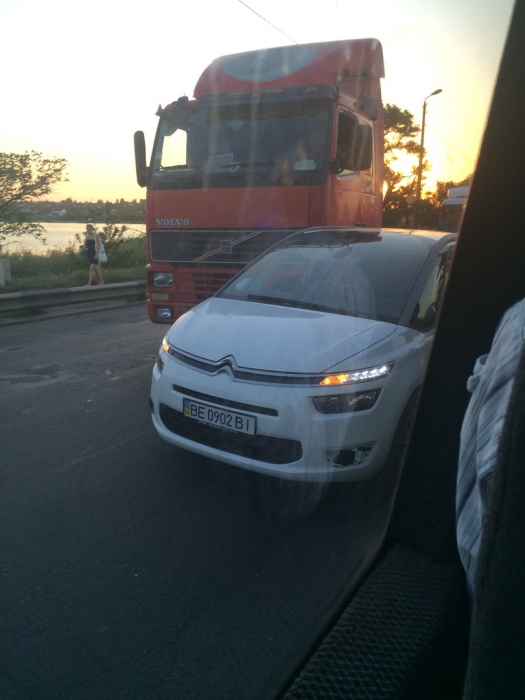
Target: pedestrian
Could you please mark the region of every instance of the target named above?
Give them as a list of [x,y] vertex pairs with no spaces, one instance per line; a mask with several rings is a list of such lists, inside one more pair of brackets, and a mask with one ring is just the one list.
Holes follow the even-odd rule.
[[89,264],[89,274],[88,283],[84,286],[91,286],[95,276],[97,276],[100,284],[104,284],[104,282],[101,271],[101,264],[98,259],[98,254],[100,250],[101,244],[100,236],[96,233],[92,224],[87,224],[86,229],[86,235],[84,243],[84,248],[87,252]]

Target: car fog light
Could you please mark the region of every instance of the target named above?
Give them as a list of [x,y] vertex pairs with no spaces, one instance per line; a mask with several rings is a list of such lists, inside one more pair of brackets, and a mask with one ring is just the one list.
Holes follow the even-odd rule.
[[159,318],[172,318],[173,316],[173,312],[171,307],[157,307],[156,310],[156,317]]
[[342,373],[335,375],[328,375],[322,378],[319,382],[319,384],[324,386],[329,385],[342,385],[385,377],[389,375],[393,369],[394,363],[389,363],[353,372],[346,373]]
[[313,403],[316,410],[324,414],[333,414],[360,411],[372,408],[376,402],[381,390],[379,389],[359,392],[351,394],[342,394],[323,397],[317,397],[313,398]]
[[340,450],[329,450],[326,454],[327,463],[331,466],[337,468],[342,468],[361,465],[367,462],[372,452],[373,445],[369,444],[365,444],[357,447],[349,448],[344,448]]
[[165,272],[157,272],[152,274],[153,284],[156,287],[171,287],[173,284],[173,274]]

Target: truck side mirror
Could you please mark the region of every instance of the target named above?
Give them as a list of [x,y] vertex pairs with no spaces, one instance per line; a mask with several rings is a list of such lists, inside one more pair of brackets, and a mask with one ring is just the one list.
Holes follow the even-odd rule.
[[366,117],[372,121],[376,121],[379,113],[378,102],[373,96],[369,95],[367,96],[361,96],[359,99],[359,104],[362,114]]
[[137,182],[140,187],[145,187],[147,183],[148,168],[146,162],[146,153],[144,132],[138,130],[134,135],[134,146],[135,156],[136,174]]

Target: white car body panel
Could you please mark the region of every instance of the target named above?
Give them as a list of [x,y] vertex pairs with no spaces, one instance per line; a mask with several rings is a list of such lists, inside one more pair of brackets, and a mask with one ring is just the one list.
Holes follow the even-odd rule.
[[373,320],[259,303],[217,298],[211,298],[188,312],[177,321],[168,334],[171,345],[199,358],[206,349],[205,359],[216,362],[233,354],[237,363],[241,367],[280,372],[292,372],[319,373],[392,335],[397,330],[395,326]]
[[[283,386],[237,381],[226,370],[214,375],[187,366],[161,350],[164,367],[162,374],[154,368],[151,397],[155,408],[153,422],[161,437],[175,445],[233,465],[290,479],[327,480],[365,479],[377,473],[386,459],[397,424],[391,416],[400,416],[413,391],[422,383],[431,345],[428,335],[391,324],[332,315],[324,325],[324,333],[333,339],[328,350],[320,335],[321,322],[316,333],[310,333],[308,321],[319,322],[319,313],[271,306],[272,332],[265,325],[259,303],[244,304],[255,310],[253,315],[243,315],[243,333],[233,322],[234,332],[219,331],[224,310],[241,302],[217,303],[230,300],[211,299],[179,319],[167,336],[172,346],[193,355],[208,350],[206,359],[215,361],[233,355],[238,365],[254,369],[287,372],[322,372],[331,367],[337,372],[367,368],[378,363],[395,362],[391,376],[347,387]],[[204,445],[171,432],[159,418],[158,406],[162,403],[182,413],[185,393],[173,389],[174,385],[204,395],[238,403],[254,404],[278,411],[279,416],[257,415],[257,434],[301,441],[303,457],[293,463],[273,464]],[[373,409],[352,413],[322,414],[313,407],[312,397],[386,387]],[[366,463],[341,467],[333,466],[326,455],[362,445],[373,445]],[[305,363],[301,353],[306,343],[319,349],[309,354],[309,361]],[[349,337],[344,336],[345,323],[351,332]],[[214,331],[221,339],[218,345],[214,342]],[[336,364],[338,354],[347,358]],[[222,313],[213,313],[218,306]],[[210,405],[222,406],[207,400]]]

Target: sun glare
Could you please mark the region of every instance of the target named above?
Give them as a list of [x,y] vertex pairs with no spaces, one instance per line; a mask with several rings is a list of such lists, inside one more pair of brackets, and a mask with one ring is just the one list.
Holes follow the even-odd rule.
[[[321,5],[317,0],[291,0],[285,4],[276,0],[251,0],[252,13],[244,4],[230,0],[179,4],[156,0],[147,11],[132,2],[123,13],[120,4],[97,1],[74,10],[63,0],[27,0],[23,3],[7,3],[0,12],[1,24],[6,28],[0,49],[0,58],[5,67],[17,56],[17,71],[5,71],[2,90],[3,108],[0,113],[0,149],[11,153],[32,149],[69,160],[69,181],[62,184],[55,196],[85,199],[140,198],[144,192],[136,185],[132,146],[134,130],[144,130],[150,152],[157,122],[155,112],[159,102],[164,105],[185,94],[191,97],[196,80],[213,58],[229,53],[288,44],[376,36],[383,44],[386,72],[382,87],[384,100],[411,111],[419,125],[424,97],[439,87],[443,92],[429,100],[424,144],[432,169],[426,176],[425,188],[432,188],[437,180],[459,179],[473,172],[513,2],[506,0],[481,12],[474,2],[441,1],[438,14],[414,0],[401,0],[397,3],[376,0],[361,11],[349,0],[328,0]],[[79,19],[65,26],[55,19],[72,14]],[[175,27],[176,39],[157,42],[156,37],[165,36],[166,27],[171,38]],[[19,51],[19,27],[24,28],[24,52]]]

